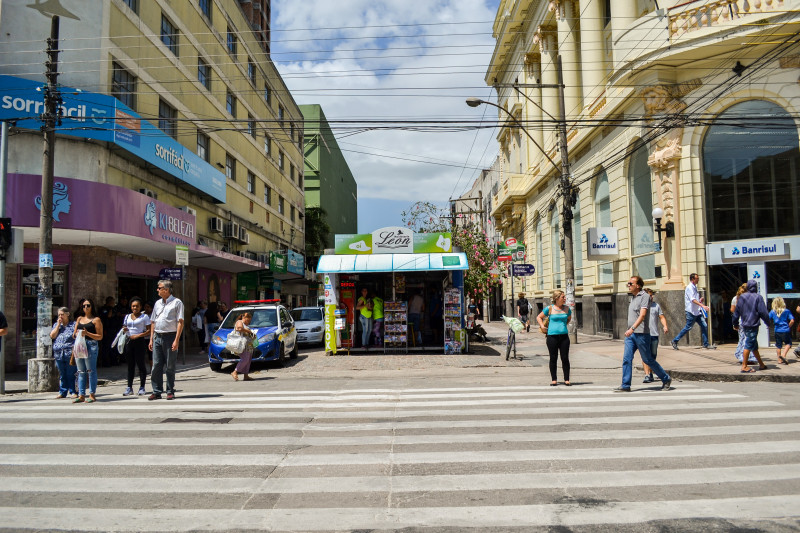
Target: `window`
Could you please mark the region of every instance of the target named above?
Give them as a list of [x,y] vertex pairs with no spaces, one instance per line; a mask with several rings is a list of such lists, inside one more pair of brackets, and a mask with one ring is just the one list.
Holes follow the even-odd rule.
[[[607,174],[604,170],[599,173],[595,186],[595,196],[594,200],[595,206],[595,223],[596,227],[611,227],[612,223],[611,217],[610,198],[610,192]],[[598,264],[599,273],[598,280],[598,284],[608,284],[613,283],[613,262],[602,262]]]
[[162,14],[161,21],[161,40],[174,55],[178,56],[178,33],[174,25]]
[[290,180],[293,182],[295,182],[295,168],[293,164],[290,164]]
[[284,128],[284,109],[282,105],[279,105],[278,113],[279,117],[279,125]]
[[298,173],[298,185],[300,189],[303,189],[304,186],[303,181],[303,174],[299,172]]
[[283,151],[279,151],[279,167],[282,171],[285,170],[285,160],[284,153]]
[[284,198],[280,196],[279,195],[278,202],[278,210],[279,214],[283,215],[284,213]]
[[631,156],[629,167],[630,219],[631,242],[633,259],[633,270],[632,275],[638,275],[645,279],[655,279],[655,251],[652,213],[653,203],[650,168],[647,162],[648,156],[648,148],[642,144]]
[[271,90],[269,86],[265,84],[264,93],[264,97],[265,101],[268,106],[271,106]]
[[209,137],[205,134],[198,131],[197,136],[197,155],[202,159],[207,162],[209,161],[209,146],[210,142]]
[[[798,132],[792,116],[776,104],[760,100],[750,100],[736,104],[720,114],[706,134],[702,144],[702,154],[705,194],[707,237],[708,241],[786,236],[800,233],[800,154],[798,144]],[[745,117],[770,117],[756,123],[749,123],[744,134],[741,125]]]
[[203,60],[202,58],[198,58],[198,79],[203,86],[210,90],[211,76],[211,69],[208,63]]
[[295,220],[295,208],[294,206],[290,206],[290,219],[293,223]]
[[290,125],[290,133],[289,137],[291,141],[292,140],[295,138],[295,127],[293,122],[291,122]]
[[225,171],[226,177],[232,181],[236,181],[236,161],[230,154],[226,154],[226,158]]
[[254,139],[256,136],[256,122],[252,115],[248,114],[248,120],[247,124],[248,134],[252,136]]
[[247,67],[248,77],[253,84],[257,83],[256,82],[256,68],[255,64],[252,59],[248,57],[248,63]]
[[580,213],[580,203],[578,202],[573,209],[572,231],[573,247],[573,258],[575,274],[575,286],[584,285],[583,274],[583,263],[582,258],[584,253],[581,241],[582,235],[582,231]]
[[236,115],[236,98],[231,90],[227,90],[226,95],[226,109],[235,119]]
[[256,189],[255,180],[255,176],[252,172],[248,171],[247,176],[247,191],[250,193],[255,194],[255,187]]
[[551,214],[550,226],[551,230],[551,244],[550,248],[551,252],[551,262],[553,277],[553,283],[556,288],[560,288],[562,286],[561,275],[561,251],[560,244],[559,221],[559,214],[558,209],[554,209]]
[[138,0],[123,0],[123,3],[127,5],[130,9],[136,13],[138,13]]
[[136,77],[131,74],[116,62],[112,62],[112,82],[111,95],[119,100],[131,109],[135,109],[136,85]]
[[227,33],[227,39],[226,43],[227,49],[230,55],[232,55],[235,60],[237,53],[237,38],[234,31],[228,26]]
[[270,205],[271,205],[271,189],[270,187],[265,185],[264,192],[264,200],[265,204]]
[[301,152],[304,150],[303,141],[303,135],[302,128],[300,128],[299,130],[298,128],[297,142],[298,148]]
[[201,11],[207,18],[211,19],[211,0],[199,0],[199,2],[198,3]]
[[162,100],[159,100],[159,111],[158,124],[160,129],[173,138],[177,138],[177,110]]
[[537,247],[537,263],[540,267],[537,278],[538,280],[538,290],[544,290],[544,273],[542,268],[544,264],[543,257],[543,250],[544,246],[543,237],[543,225],[544,227],[543,217],[540,216],[537,223],[536,237]]
[[271,140],[269,136],[265,136],[265,142],[264,146],[265,150],[265,155],[270,156],[271,156]]

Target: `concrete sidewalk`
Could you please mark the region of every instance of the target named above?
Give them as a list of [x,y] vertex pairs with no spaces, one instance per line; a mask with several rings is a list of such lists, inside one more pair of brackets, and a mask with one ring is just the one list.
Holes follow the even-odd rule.
[[[674,350],[670,345],[659,347],[657,359],[667,372],[677,379],[717,381],[753,381],[800,382],[800,360],[790,351],[787,358],[789,365],[778,364],[775,347],[760,348],[760,355],[767,366],[766,370],[746,374],[740,373],[741,365],[734,356],[736,344],[723,345],[711,350],[704,349],[700,346],[691,347],[681,344],[679,350]],[[617,366],[621,368],[623,353],[623,340],[578,334],[578,343],[570,347],[570,360],[578,360],[586,356],[602,357],[616,362]],[[532,324],[531,331],[517,334],[518,352],[525,354],[547,355],[544,336]],[[504,345],[508,329],[503,321],[496,321],[483,325],[490,339],[502,339]],[[637,355],[634,360],[635,368],[641,369],[641,358]],[[758,365],[749,365],[757,370]]]

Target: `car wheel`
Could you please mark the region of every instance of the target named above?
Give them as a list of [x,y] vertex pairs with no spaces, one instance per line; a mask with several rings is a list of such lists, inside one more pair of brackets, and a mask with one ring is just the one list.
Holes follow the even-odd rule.
[[221,371],[222,363],[209,363],[210,368],[213,372],[217,372]]
[[298,345],[298,344],[295,340],[295,343],[293,349],[290,353],[289,357],[291,358],[289,359],[295,359],[299,356]]
[[285,344],[281,343],[280,348],[279,355],[279,359],[278,357],[277,362],[281,365],[282,365],[286,362]]

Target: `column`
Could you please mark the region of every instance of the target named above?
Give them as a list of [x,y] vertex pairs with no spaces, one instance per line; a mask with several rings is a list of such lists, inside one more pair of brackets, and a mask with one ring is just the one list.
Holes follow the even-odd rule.
[[606,69],[603,30],[603,9],[602,0],[583,0],[580,5],[580,32],[581,72],[586,106],[591,106],[595,99],[604,91]]
[[[556,66],[557,49],[555,32],[550,29],[539,28],[539,44],[541,49],[542,83],[548,85],[556,85],[558,81]],[[558,90],[553,88],[542,89],[542,101],[543,107],[550,115],[557,117],[559,112],[558,95]],[[543,148],[549,152],[557,146],[557,125],[550,118],[546,116]],[[550,167],[549,162],[547,167],[543,167],[543,171]]]
[[567,118],[576,117],[581,113],[583,108],[579,43],[579,21],[576,15],[576,3],[572,0],[561,0],[556,4],[552,4],[556,12],[558,35],[558,50],[561,56],[563,77],[565,86],[565,109]]
[[[542,103],[542,88],[522,89],[530,100],[525,99],[525,114],[527,121],[526,127],[533,138],[543,148],[544,138],[542,122],[544,116],[541,109]],[[540,82],[542,73],[541,54],[531,52],[525,55],[527,84],[536,84]],[[528,164],[531,169],[543,158],[540,150],[525,138],[524,141],[527,147]]]

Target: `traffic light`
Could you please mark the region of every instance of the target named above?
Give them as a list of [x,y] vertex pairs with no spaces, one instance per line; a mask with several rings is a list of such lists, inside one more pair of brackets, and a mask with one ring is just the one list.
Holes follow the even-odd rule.
[[0,249],[4,250],[8,250],[12,245],[12,229],[11,218],[0,218]]

